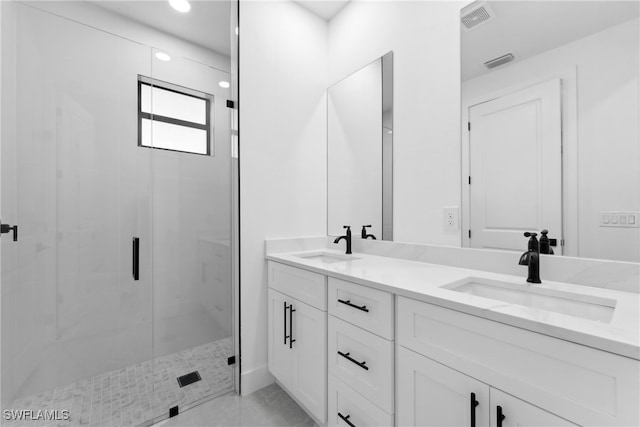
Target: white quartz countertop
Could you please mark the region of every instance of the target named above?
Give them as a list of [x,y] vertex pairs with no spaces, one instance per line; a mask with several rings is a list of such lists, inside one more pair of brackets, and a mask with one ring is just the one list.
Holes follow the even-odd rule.
[[[399,296],[411,298],[565,340],[577,343],[635,359],[640,361],[640,298],[638,294],[601,288],[547,281],[542,277],[542,284],[531,284],[526,282],[526,266],[521,277],[483,271],[452,267],[358,253],[354,253],[351,260],[331,263],[323,262],[319,259],[300,257],[321,252],[331,254],[344,255],[343,251],[329,249],[279,253],[268,253],[266,259],[393,293]],[[505,302],[441,288],[469,278],[477,278],[511,283],[522,286],[529,286],[615,300],[615,309],[610,321],[597,321]]]

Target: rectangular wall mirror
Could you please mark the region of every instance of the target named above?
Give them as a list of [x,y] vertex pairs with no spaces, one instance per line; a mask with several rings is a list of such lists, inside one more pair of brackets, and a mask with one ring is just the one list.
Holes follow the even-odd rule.
[[639,47],[638,2],[618,1],[514,1],[472,2],[461,11],[462,139],[462,245],[466,247],[521,250],[525,246],[524,231],[550,230],[548,236],[556,241],[555,254],[635,262],[640,256],[639,120],[638,99]]
[[328,116],[327,142],[328,160],[328,235],[344,235],[343,225],[350,225],[354,236],[359,236],[363,226],[367,226],[366,233],[371,238],[393,240],[392,170],[393,160],[393,53],[390,52],[328,88],[327,100]]

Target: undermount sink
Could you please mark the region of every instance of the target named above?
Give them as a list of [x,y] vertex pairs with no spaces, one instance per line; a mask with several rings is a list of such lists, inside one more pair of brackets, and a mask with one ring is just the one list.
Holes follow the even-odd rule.
[[327,264],[340,262],[351,261],[357,259],[359,259],[351,255],[334,253],[321,251],[322,252],[315,252],[305,253],[294,255],[300,258],[311,260],[315,260]]
[[594,296],[538,287],[534,285],[526,286],[519,284],[474,277],[470,277],[442,287],[453,291],[526,307],[607,323],[611,321],[616,305],[616,300]]

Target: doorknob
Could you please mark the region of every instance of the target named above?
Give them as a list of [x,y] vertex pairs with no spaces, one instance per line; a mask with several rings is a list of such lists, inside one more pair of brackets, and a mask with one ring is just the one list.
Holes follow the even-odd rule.
[[13,241],[16,242],[18,241],[18,227],[17,225],[11,226],[8,224],[0,224],[0,234],[3,234],[8,233],[13,230]]

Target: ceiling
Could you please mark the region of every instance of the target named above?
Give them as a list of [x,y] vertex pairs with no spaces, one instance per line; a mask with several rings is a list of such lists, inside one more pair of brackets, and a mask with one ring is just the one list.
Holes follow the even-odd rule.
[[334,16],[348,4],[350,0],[293,0],[299,5],[327,21],[331,20]]
[[191,1],[191,10],[186,13],[181,13],[174,10],[166,0],[145,0],[139,1],[133,0],[103,0],[92,2],[95,4],[132,20],[176,37],[228,56],[230,55],[230,34],[231,2],[226,0],[205,0]]
[[[525,1],[487,1],[495,16],[492,20],[469,31],[461,30],[462,58],[462,81],[489,72],[484,66],[485,62],[510,52],[514,54],[517,61],[587,36],[638,16],[640,1],[598,1]],[[97,0],[93,3],[147,26],[223,54],[230,55],[230,25],[231,3],[226,0],[197,0],[191,2],[192,10],[184,14],[176,11],[164,0]],[[348,4],[350,0],[295,0],[296,3],[327,21],[332,18]]]
[[494,18],[468,31],[461,26],[462,64],[462,81],[491,71],[482,65],[487,61],[512,52],[516,58],[514,62],[533,56],[556,47],[579,39],[637,17],[640,3],[636,1],[541,1],[492,1],[486,2],[494,13]]

